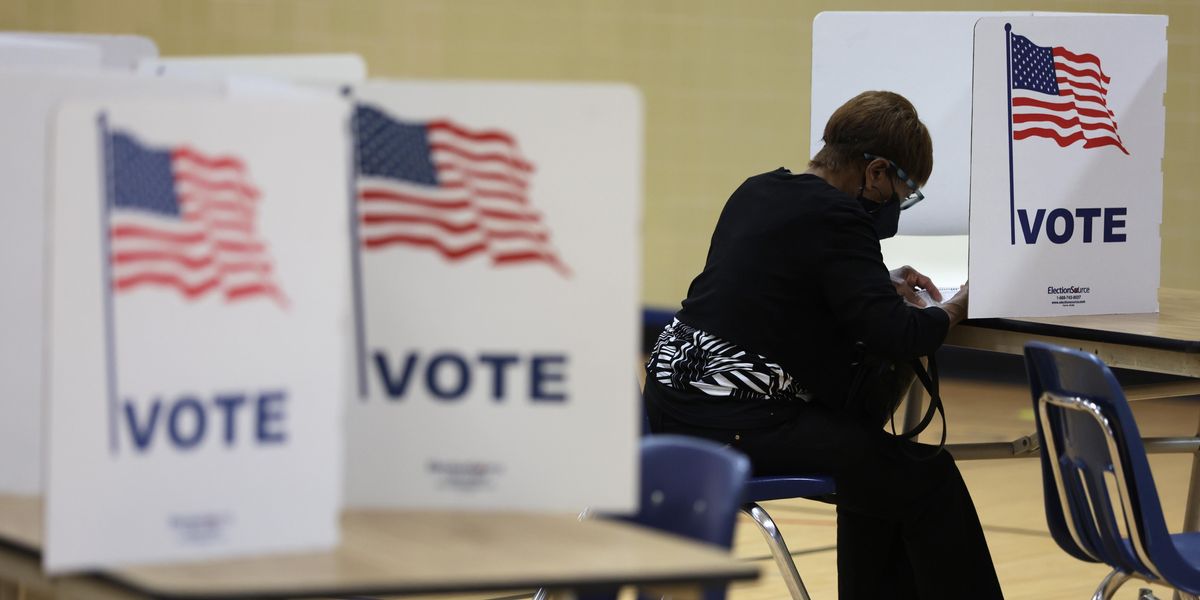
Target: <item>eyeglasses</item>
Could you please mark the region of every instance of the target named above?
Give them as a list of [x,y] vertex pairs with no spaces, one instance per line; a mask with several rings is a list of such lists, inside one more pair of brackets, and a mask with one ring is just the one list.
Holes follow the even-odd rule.
[[899,179],[903,180],[908,187],[913,191],[903,199],[900,206],[901,210],[907,210],[924,199],[924,195],[917,184],[911,179],[903,169],[899,167],[896,163],[889,159],[871,154],[864,153],[864,157],[868,160],[881,159],[887,161],[890,166],[894,168]]

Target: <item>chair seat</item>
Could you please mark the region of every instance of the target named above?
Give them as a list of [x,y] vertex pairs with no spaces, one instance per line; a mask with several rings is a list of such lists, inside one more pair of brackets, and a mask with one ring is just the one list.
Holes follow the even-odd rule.
[[1189,532],[1187,533],[1170,534],[1173,544],[1181,556],[1190,564],[1200,569],[1200,532]]
[[1182,573],[1170,573],[1164,572],[1163,575],[1173,584],[1187,592],[1194,594],[1200,594],[1200,532],[1183,533],[1171,534],[1171,539],[1180,556],[1192,568],[1192,572]]
[[[1200,532],[1190,532],[1184,533],[1170,534],[1171,540],[1180,557],[1187,563],[1191,570],[1186,572],[1180,573],[1164,570],[1162,564],[1156,565],[1162,572],[1166,584],[1193,594],[1200,593]],[[1129,553],[1133,555],[1135,551],[1130,541],[1126,538],[1123,543]]]
[[769,476],[765,477],[753,477],[747,481],[745,502],[756,502],[796,498],[812,498],[829,495],[835,493],[835,485],[832,477],[822,476]]

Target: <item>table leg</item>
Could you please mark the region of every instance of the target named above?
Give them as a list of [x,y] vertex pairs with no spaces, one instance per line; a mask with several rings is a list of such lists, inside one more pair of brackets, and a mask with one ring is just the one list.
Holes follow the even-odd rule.
[[[1193,453],[1193,461],[1185,509],[1185,517],[1183,527],[1183,532],[1191,532],[1200,531],[1200,483],[1200,453]],[[1175,592],[1173,596],[1174,600],[1183,600],[1190,596]],[[1200,437],[1200,426],[1198,426],[1196,437]]]
[[0,600],[41,600],[56,597],[56,584],[44,574],[40,562],[35,556],[0,546]]
[[[673,600],[702,600],[704,590],[702,586],[687,584],[668,584],[662,585],[645,586],[637,591],[641,594],[652,597]],[[534,600],[576,600],[579,596],[571,589],[540,589],[534,596]]]
[[[1184,531],[1189,532],[1200,531],[1200,453],[1194,453],[1192,467],[1191,475],[1185,510],[1185,514]],[[1197,437],[1200,437],[1200,426],[1198,426],[1197,433]]]
[[649,586],[644,586],[638,590],[643,595],[656,598],[671,600],[703,600],[703,587],[697,585],[683,584],[671,584],[673,585]]
[[0,600],[54,600],[56,594],[39,589],[32,589],[19,583],[7,581],[0,581]]

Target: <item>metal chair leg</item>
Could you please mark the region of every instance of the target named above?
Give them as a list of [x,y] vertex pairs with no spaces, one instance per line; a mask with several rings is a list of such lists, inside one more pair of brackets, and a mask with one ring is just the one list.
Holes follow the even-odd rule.
[[1131,578],[1131,575],[1114,569],[1101,582],[1091,600],[1111,600],[1118,588]]
[[753,519],[766,539],[776,563],[793,600],[811,600],[798,572],[791,555],[778,528],[767,512],[756,503],[751,502],[742,505],[741,510]]

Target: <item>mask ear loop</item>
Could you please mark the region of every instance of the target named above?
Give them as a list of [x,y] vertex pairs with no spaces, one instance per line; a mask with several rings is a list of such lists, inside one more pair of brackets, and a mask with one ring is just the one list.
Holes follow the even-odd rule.
[[[865,190],[865,175],[864,177],[864,182],[860,187],[857,194],[858,199],[865,199],[873,205],[877,204],[866,197],[862,194]],[[875,206],[874,209],[868,208],[864,204],[864,209],[868,215],[874,216],[876,214],[882,209],[882,205]]]
[[865,190],[866,176],[864,173],[863,183],[861,184],[857,194],[858,198],[865,199],[873,205],[875,205],[873,209],[865,209],[868,215],[874,216],[880,211],[887,202],[886,200],[882,203],[877,203],[864,196],[863,193]]
[[[892,192],[889,196],[879,203],[880,208],[873,212],[869,211],[869,214],[874,214],[884,206],[893,201],[893,197],[896,202],[903,202],[904,199],[899,196],[896,190],[896,180],[885,171],[885,176],[889,180],[889,184]],[[865,190],[866,176],[864,175],[863,185],[860,186],[859,195],[861,196],[863,191]]]

